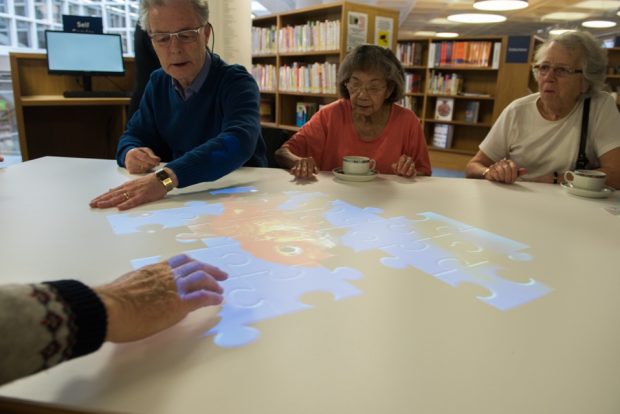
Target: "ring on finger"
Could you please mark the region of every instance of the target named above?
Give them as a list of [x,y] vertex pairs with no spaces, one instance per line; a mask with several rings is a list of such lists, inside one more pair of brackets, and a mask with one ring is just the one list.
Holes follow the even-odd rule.
[[122,194],[126,200],[129,200],[130,198],[130,196],[128,192],[123,192],[123,194]]

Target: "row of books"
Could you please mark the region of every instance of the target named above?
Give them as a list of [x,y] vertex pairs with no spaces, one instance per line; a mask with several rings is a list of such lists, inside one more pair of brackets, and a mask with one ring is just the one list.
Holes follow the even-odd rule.
[[296,62],[292,66],[287,65],[281,66],[279,70],[279,90],[293,92],[313,93],[336,94],[336,85],[337,65],[327,62],[323,63],[303,64]]
[[429,52],[428,67],[453,66],[486,67],[499,68],[501,49],[501,42],[481,41],[442,41],[429,44]]
[[422,92],[422,79],[421,74],[409,72],[405,72],[405,91],[409,93],[417,93]]
[[397,104],[414,112],[417,114],[417,99],[414,97],[408,96],[404,96],[401,100],[397,102]]
[[303,25],[282,27],[278,31],[278,52],[299,52],[329,50],[338,50],[340,47],[340,20],[330,21],[326,20],[324,21],[313,21]]
[[422,58],[423,44],[419,43],[415,43],[399,43],[397,47],[397,52],[396,56],[403,65],[423,65]]
[[276,54],[276,26],[264,27],[256,27],[252,26],[252,54]]
[[440,72],[436,72],[433,70],[429,79],[427,89],[428,87],[428,93],[435,94],[457,95],[462,91],[463,85],[463,77],[460,75],[455,73],[449,74],[443,74]]
[[276,69],[275,65],[268,64],[268,65],[256,64],[252,66],[251,72],[259,87],[260,91],[275,91],[277,86]]

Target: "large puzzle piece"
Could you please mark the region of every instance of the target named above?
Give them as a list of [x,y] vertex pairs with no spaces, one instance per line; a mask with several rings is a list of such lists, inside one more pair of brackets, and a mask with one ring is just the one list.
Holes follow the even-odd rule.
[[238,242],[227,238],[213,238],[203,240],[208,247],[187,252],[191,257],[217,266],[228,273],[229,279],[222,283],[225,293],[225,303],[220,314],[222,319],[219,324],[206,334],[215,336],[214,342],[221,347],[234,347],[244,345],[256,339],[260,333],[250,325],[256,322],[303,310],[312,307],[299,301],[299,297],[307,292],[322,291],[330,292],[336,301],[363,293],[347,281],[362,278],[361,272],[350,268],[341,267],[332,271],[321,266],[288,266],[267,262],[253,256],[242,249]]
[[550,288],[532,278],[523,283],[507,280],[498,275],[500,267],[489,260],[489,256],[500,255],[510,259],[523,261],[531,260],[531,255],[523,251],[529,246],[431,212],[420,213],[417,221],[401,217],[386,219],[378,215],[381,210],[363,209],[335,200],[332,210],[326,213],[328,220],[336,225],[348,228],[348,232],[341,238],[342,244],[360,252],[378,249],[390,255],[381,259],[381,263],[388,267],[399,268],[414,267],[455,287],[462,283],[469,283],[481,286],[489,291],[489,296],[478,298],[490,305],[502,310],[507,310],[541,297],[550,292]]
[[[116,234],[128,234],[142,232],[155,231],[161,229],[166,229],[184,227],[189,225],[200,217],[209,216],[214,216],[222,214],[224,210],[223,206],[219,203],[209,203],[202,201],[187,202],[183,207],[136,213],[132,212],[110,215],[107,218],[113,230]],[[259,191],[254,187],[249,186],[247,187],[232,187],[214,190],[208,192],[213,195],[229,195],[253,193]]]

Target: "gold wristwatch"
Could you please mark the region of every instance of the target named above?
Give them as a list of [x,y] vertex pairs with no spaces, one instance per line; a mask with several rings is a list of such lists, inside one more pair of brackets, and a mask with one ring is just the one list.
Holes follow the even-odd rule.
[[172,179],[168,173],[164,168],[163,168],[156,171],[155,172],[157,178],[162,184],[165,188],[167,192],[171,191],[174,187],[174,185]]

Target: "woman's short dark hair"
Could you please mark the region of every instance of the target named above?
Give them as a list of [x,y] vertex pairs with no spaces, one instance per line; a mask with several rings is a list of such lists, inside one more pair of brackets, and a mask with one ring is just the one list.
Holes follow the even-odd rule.
[[392,93],[385,100],[391,103],[399,101],[404,96],[404,71],[399,61],[391,50],[373,45],[360,45],[346,55],[338,71],[338,89],[341,96],[346,99],[351,98],[346,85],[354,72],[378,72],[384,75],[387,82],[387,86],[392,89]]

